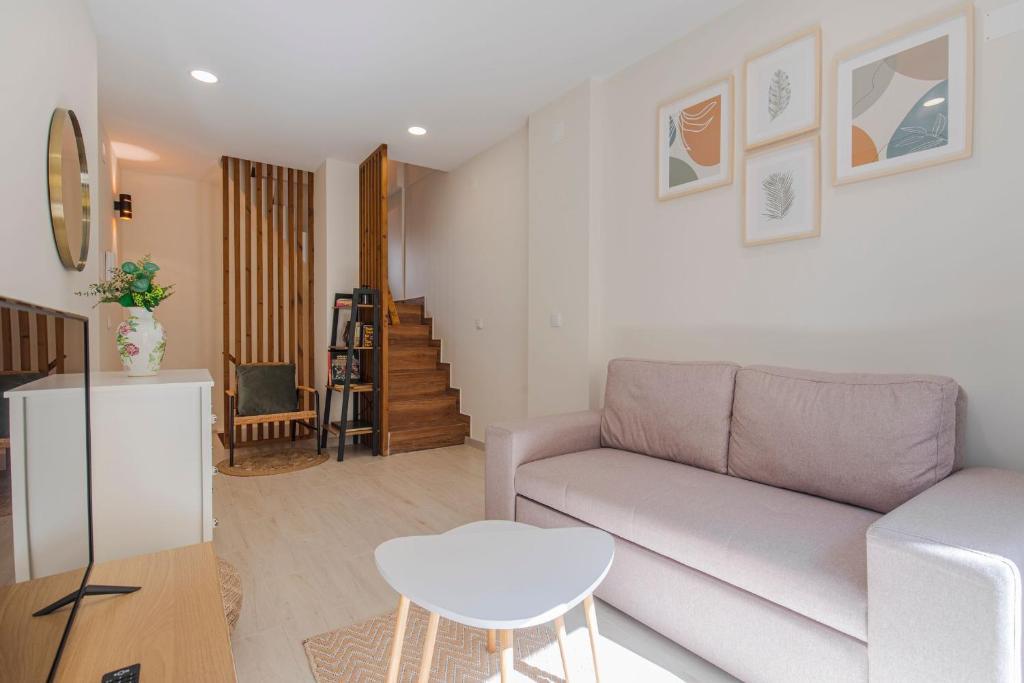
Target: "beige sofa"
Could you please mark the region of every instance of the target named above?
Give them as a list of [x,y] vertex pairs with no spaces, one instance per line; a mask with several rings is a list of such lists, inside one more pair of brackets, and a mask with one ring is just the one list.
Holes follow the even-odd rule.
[[952,379],[928,376],[842,375],[720,363],[672,363],[621,359],[610,362],[604,410],[526,420],[487,429],[486,510],[488,518],[513,519],[544,527],[590,525],[607,530],[616,538],[616,559],[598,596],[744,681],[1021,682],[1022,581],[1024,562],[1024,473],[979,468],[961,469],[963,393]]

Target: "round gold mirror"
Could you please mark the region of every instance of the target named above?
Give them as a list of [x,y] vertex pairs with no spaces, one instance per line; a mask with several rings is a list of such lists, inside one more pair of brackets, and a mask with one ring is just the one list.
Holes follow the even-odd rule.
[[90,225],[90,192],[86,152],[80,124],[73,111],[59,108],[54,110],[50,125],[48,147],[48,185],[51,226],[59,257],[65,268],[81,271],[85,268],[89,247]]

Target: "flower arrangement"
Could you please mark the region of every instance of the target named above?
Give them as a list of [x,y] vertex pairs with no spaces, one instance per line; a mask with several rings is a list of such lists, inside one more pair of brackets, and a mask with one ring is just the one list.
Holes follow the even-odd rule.
[[108,280],[92,284],[83,292],[77,292],[78,295],[99,297],[99,303],[117,303],[124,307],[140,307],[151,311],[172,294],[174,285],[163,286],[156,283],[156,273],[161,269],[147,255],[136,261],[126,261],[118,268],[110,268]]

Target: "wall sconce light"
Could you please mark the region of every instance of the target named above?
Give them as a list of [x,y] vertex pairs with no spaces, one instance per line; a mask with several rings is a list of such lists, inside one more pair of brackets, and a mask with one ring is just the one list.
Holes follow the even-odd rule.
[[119,199],[114,201],[113,205],[118,217],[123,220],[130,221],[132,220],[132,199],[130,194],[120,194]]

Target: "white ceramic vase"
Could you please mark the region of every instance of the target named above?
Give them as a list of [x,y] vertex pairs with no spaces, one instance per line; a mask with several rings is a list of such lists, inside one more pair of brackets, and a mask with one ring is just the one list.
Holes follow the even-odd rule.
[[129,376],[151,376],[158,372],[165,352],[166,338],[164,327],[154,317],[153,312],[141,307],[130,307],[129,317],[118,326],[116,337],[117,348],[124,368]]

